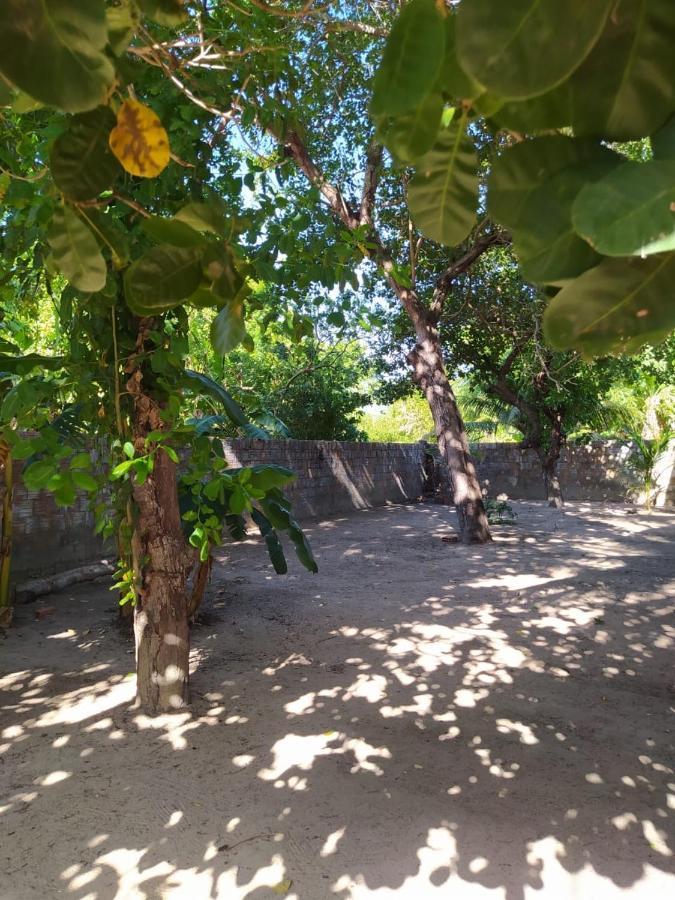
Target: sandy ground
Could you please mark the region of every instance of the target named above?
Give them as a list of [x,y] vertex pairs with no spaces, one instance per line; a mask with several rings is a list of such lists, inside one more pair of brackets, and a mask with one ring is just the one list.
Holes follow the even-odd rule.
[[534,504],[518,504],[518,527],[500,529],[500,540],[490,547],[458,547],[439,541],[452,519],[444,507],[419,505],[366,512],[309,527],[322,572],[311,577],[294,561],[289,576],[275,577],[258,541],[250,540],[225,552],[210,591],[211,622],[194,628],[193,713],[150,720],[129,707],[134,690],[132,649],[114,624],[114,609],[106,585],[82,586],[38,603],[57,608],[50,617],[35,621],[36,604],[18,609],[15,629],[0,642],[2,719],[0,725],[0,896],[3,900],[148,898],[337,900],[503,900],[654,900],[674,895],[673,659],[675,582],[673,514],[629,515],[624,509],[574,505],[563,515]]

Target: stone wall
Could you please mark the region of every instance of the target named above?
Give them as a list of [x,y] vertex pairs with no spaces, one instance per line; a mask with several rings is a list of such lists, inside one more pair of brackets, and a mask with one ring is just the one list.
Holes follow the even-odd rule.
[[225,443],[226,458],[231,466],[244,466],[260,463],[275,463],[288,467],[298,474],[296,480],[285,489],[293,503],[295,514],[301,518],[327,517],[346,512],[380,506],[389,503],[403,503],[417,499],[422,495],[424,476],[424,450],[421,444],[338,442],[326,441],[275,440],[270,441],[239,439]]

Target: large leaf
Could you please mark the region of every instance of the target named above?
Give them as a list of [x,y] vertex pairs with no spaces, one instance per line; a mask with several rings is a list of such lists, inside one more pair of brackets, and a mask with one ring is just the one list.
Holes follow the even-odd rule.
[[474,226],[478,200],[478,160],[471,138],[464,129],[464,121],[460,120],[440,132],[434,146],[418,163],[417,171],[408,188],[408,205],[415,224],[424,235],[440,243],[452,246],[462,242]]
[[595,135],[614,140],[627,140],[649,135],[663,123],[675,108],[675,3],[671,0],[620,0],[613,11],[596,46],[572,79],[572,107],[574,114],[572,124],[576,135]]
[[675,160],[658,160],[642,163],[627,161],[598,181],[583,188],[575,200],[572,215],[575,229],[600,253],[609,256],[649,255],[675,249]]
[[193,247],[203,245],[205,240],[202,235],[184,222],[174,218],[170,219],[154,216],[149,216],[142,221],[141,226],[145,232],[155,239],[164,243],[179,247]]
[[192,229],[201,233],[209,233],[222,238],[228,238],[233,228],[233,222],[227,215],[222,203],[214,200],[209,202],[196,202],[188,203],[175,214],[174,220],[184,223]]
[[218,312],[211,325],[210,335],[213,348],[219,355],[225,355],[241,343],[247,334],[243,317],[243,304],[236,299],[229,302]]
[[245,282],[243,277],[236,267],[236,261],[229,247],[218,246],[209,246],[204,255],[204,274],[211,283],[211,291],[223,302],[239,301],[239,306],[244,298],[242,292]]
[[195,291],[199,285],[202,277],[200,256],[198,250],[191,248],[182,248],[166,245],[161,245],[150,250],[132,264],[125,274],[124,283],[126,301],[131,310],[137,315],[146,316],[159,314],[177,305]]
[[457,55],[456,26],[456,16],[453,14],[446,16],[444,24],[445,36],[445,44],[443,60],[436,89],[440,90],[454,101],[462,99],[474,99],[482,94],[484,90],[483,86],[464,71],[459,62]]
[[675,280],[675,252],[642,259],[607,259],[566,286],[551,302],[544,316],[544,332],[547,340],[558,349],[577,348],[587,357],[612,353],[633,353],[646,343],[655,343],[664,339],[675,326],[675,305],[672,301],[672,287]]
[[127,99],[120,107],[117,114],[117,124],[110,133],[109,140],[110,148],[125,170],[135,176],[152,178],[160,174],[168,165],[170,158],[170,149],[168,136],[158,116],[150,108],[135,100]]
[[93,233],[83,222],[70,206],[62,206],[53,215],[47,238],[52,250],[52,255],[55,265],[72,286],[84,292],[93,293],[102,289],[106,282],[106,264]]
[[564,81],[583,61],[597,40],[615,0],[501,0],[472,0],[461,4],[458,11],[457,32],[458,59],[463,69],[492,92],[508,99],[529,97],[544,93]]
[[504,101],[495,111],[486,113],[498,127],[525,133],[556,129],[569,125],[572,120],[572,89],[569,81],[566,81],[544,94],[520,101]]
[[249,420],[243,410],[228,391],[220,384],[205,374],[190,370],[186,370],[183,376],[184,381],[189,388],[197,393],[203,394],[215,400],[222,406],[231,422],[242,428],[249,424]]
[[71,112],[83,112],[101,104],[114,78],[113,66],[103,51],[108,39],[104,4],[99,0],[3,0],[0,4],[0,71],[19,88],[43,103]]
[[187,14],[184,0],[138,0],[139,5],[144,13],[149,17],[160,24],[170,26],[180,25],[187,18]]
[[405,164],[413,164],[433,146],[439,129],[443,110],[443,97],[438,93],[431,93],[421,101],[413,111],[399,117],[387,117],[379,122],[376,133],[377,138],[384,144],[396,159]]
[[109,45],[113,53],[118,56],[122,55],[126,50],[138,26],[139,15],[138,10],[133,0],[118,0],[115,6],[106,6],[106,19]]
[[495,162],[488,184],[488,208],[491,215],[511,232],[524,277],[533,282],[560,284],[580,274],[599,262],[599,256],[576,232],[572,220],[572,206],[578,193],[587,183],[595,181],[620,164],[622,157],[590,140],[576,140],[562,136],[548,136],[517,144],[509,149]]
[[122,170],[109,148],[108,137],[115,124],[115,116],[108,107],[99,107],[94,110],[74,116],[70,121],[67,130],[55,140],[50,156],[50,167],[55,183],[65,195],[74,200],[81,201],[95,198],[104,190],[109,189]]
[[438,77],[443,61],[445,38],[442,18],[433,0],[412,0],[405,7],[394,24],[388,38],[381,64],[374,79],[371,111],[374,116],[396,116],[410,111],[432,90]]
[[569,166],[591,161],[598,157],[598,144],[589,140],[578,141],[562,135],[554,135],[521,142],[509,148],[495,161],[488,183],[488,208],[491,215],[507,228],[517,228],[522,215],[535,191],[550,178]]
[[273,565],[274,569],[277,574],[286,574],[288,569],[282,545],[276,532],[269,520],[261,511],[254,507],[251,511],[251,516],[253,520],[258,527],[262,536],[265,540],[270,558]]
[[120,223],[113,215],[91,207],[81,208],[80,211],[102,246],[107,247],[111,254],[113,265],[118,269],[122,268],[128,263],[130,256],[130,243],[129,236]]
[[675,160],[675,114],[651,137],[651,142],[654,159],[658,159]]
[[305,568],[314,573],[318,572],[318,567],[309,544],[301,528],[292,516],[290,503],[280,490],[274,488],[268,495],[259,501],[261,508],[274,528],[287,531],[294,545],[297,557]]

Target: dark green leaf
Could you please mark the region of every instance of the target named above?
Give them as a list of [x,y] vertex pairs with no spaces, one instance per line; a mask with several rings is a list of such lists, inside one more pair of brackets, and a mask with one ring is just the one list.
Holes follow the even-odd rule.
[[457,56],[456,27],[457,15],[451,14],[446,16],[444,24],[445,34],[445,45],[443,61],[438,81],[437,88],[454,101],[466,99],[474,99],[482,94],[484,89],[478,82],[464,71],[460,65]]
[[664,123],[675,107],[675,3],[671,0],[619,0],[608,19],[602,35],[590,55],[572,79],[572,107],[574,115],[571,123],[577,136],[594,135],[613,140],[629,140],[648,135]]
[[137,0],[144,14],[160,24],[168,26],[173,26],[180,25],[187,17],[187,12],[185,6],[184,0]]
[[108,39],[104,4],[99,0],[3,0],[0,4],[0,71],[19,88],[43,103],[71,112],[82,112],[100,105],[114,78],[113,66],[103,51]]
[[76,469],[71,471],[71,477],[75,485],[82,490],[89,492],[97,491],[99,486],[94,477],[88,473]]
[[74,116],[69,122],[67,130],[55,141],[50,156],[50,167],[55,183],[66,196],[74,200],[81,201],[95,198],[103,191],[109,189],[123,170],[108,146],[108,137],[116,122],[115,116],[108,107],[99,107],[94,110]]
[[276,532],[267,518],[262,512],[254,507],[251,511],[251,516],[253,520],[258,527],[262,536],[265,540],[270,558],[273,565],[274,569],[277,574],[286,574],[288,570],[283,548]]
[[394,24],[387,40],[381,64],[374,79],[371,111],[374,116],[396,116],[410,111],[434,88],[443,62],[445,36],[442,18],[433,0],[412,0],[405,7]]
[[490,91],[508,99],[524,98],[543,94],[562,82],[581,64],[597,40],[616,0],[509,0],[505,2],[490,0],[471,0],[459,6],[457,28],[458,59],[463,69]]
[[128,306],[136,315],[156,315],[178,305],[197,289],[202,277],[200,255],[195,248],[180,248],[167,245],[161,245],[151,249],[129,267],[124,278],[125,295]]
[[223,355],[229,352],[242,342],[246,333],[245,325],[243,317],[243,305],[235,300],[226,304],[218,313],[212,322],[210,331],[211,343],[216,353]]
[[126,50],[138,26],[139,18],[138,10],[133,0],[117,0],[116,5],[106,6],[106,19],[109,45],[113,53],[117,56],[122,55]]
[[23,479],[24,483],[29,490],[39,490],[45,487],[50,481],[56,472],[55,464],[50,460],[39,460],[26,467],[23,472]]
[[671,160],[675,159],[675,114],[651,137],[651,142],[654,159],[664,159]]
[[675,278],[675,253],[652,256],[646,259],[608,259],[571,282],[557,294],[547,309],[544,320],[545,337],[554,347],[562,349],[577,348],[587,357],[612,353],[633,353],[646,343],[657,343],[665,338],[675,326],[675,305],[672,301],[672,288]]
[[649,255],[675,249],[675,161],[655,160],[643,163],[626,161],[594,184],[589,184],[581,190],[574,203],[572,213],[574,228],[600,253],[607,256]]
[[156,216],[152,216],[142,220],[141,226],[145,232],[155,239],[163,243],[179,247],[194,247],[204,245],[205,241],[204,236],[184,222],[176,219],[167,219]]
[[248,425],[249,421],[244,412],[225,388],[205,374],[187,369],[182,377],[187,387],[196,392],[210,397],[222,405],[228,417],[236,426],[243,427]]
[[443,100],[440,94],[432,93],[423,99],[413,111],[403,116],[394,118],[388,117],[378,124],[376,136],[389,150],[396,159],[405,164],[412,164],[431,149],[435,141],[440,125],[443,108]]
[[471,138],[464,130],[464,121],[460,120],[449,128],[440,132],[433,148],[418,162],[417,171],[408,188],[408,203],[413,221],[424,235],[440,243],[452,246],[461,243],[469,233],[474,224],[478,202],[478,161]]
[[83,222],[70,206],[64,206],[57,209],[53,217],[47,237],[52,250],[53,259],[59,270],[72,286],[84,292],[93,293],[102,290],[106,282],[106,264],[93,233]]

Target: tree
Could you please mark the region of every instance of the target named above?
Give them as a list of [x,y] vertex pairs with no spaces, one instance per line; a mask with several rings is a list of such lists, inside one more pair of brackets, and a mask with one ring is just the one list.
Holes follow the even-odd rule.
[[[278,466],[260,466],[228,471],[211,424],[186,419],[186,394],[197,391],[218,399],[228,417],[249,433],[258,434],[226,391],[209,378],[186,370],[189,308],[217,309],[211,332],[214,346],[221,355],[246,338],[242,304],[247,290],[246,263],[237,238],[244,226],[206,187],[213,163],[200,144],[204,123],[192,109],[187,116],[169,81],[152,67],[128,65],[126,51],[136,32],[147,34],[135,4],[61,3],[56,11],[44,4],[11,2],[0,10],[0,70],[3,80],[3,161],[9,166],[2,223],[4,282],[17,291],[28,279],[38,282],[57,307],[65,342],[60,389],[49,399],[50,412],[36,436],[20,437],[39,395],[36,378],[14,379],[3,401],[3,438],[15,459],[26,459],[24,479],[29,488],[48,488],[62,506],[72,502],[78,488],[92,495],[99,533],[117,538],[121,557],[118,585],[124,600],[134,601],[138,700],[149,713],[174,709],[187,703],[189,648],[187,578],[196,558],[204,561],[228,528],[236,537],[243,531],[242,513],[249,511],[265,538],[275,569],[286,570],[277,530],[287,531],[303,564],[315,572],[317,564],[281,490],[294,474]],[[36,361],[14,344],[2,347],[2,369],[28,370]],[[162,23],[175,24],[185,17],[180,3],[140,4]],[[103,441],[104,457],[96,468],[82,441],[93,438]],[[165,128],[154,110],[137,98],[151,99],[169,128]],[[178,479],[179,454],[186,451],[187,467]],[[218,173],[230,178],[227,164]]]

